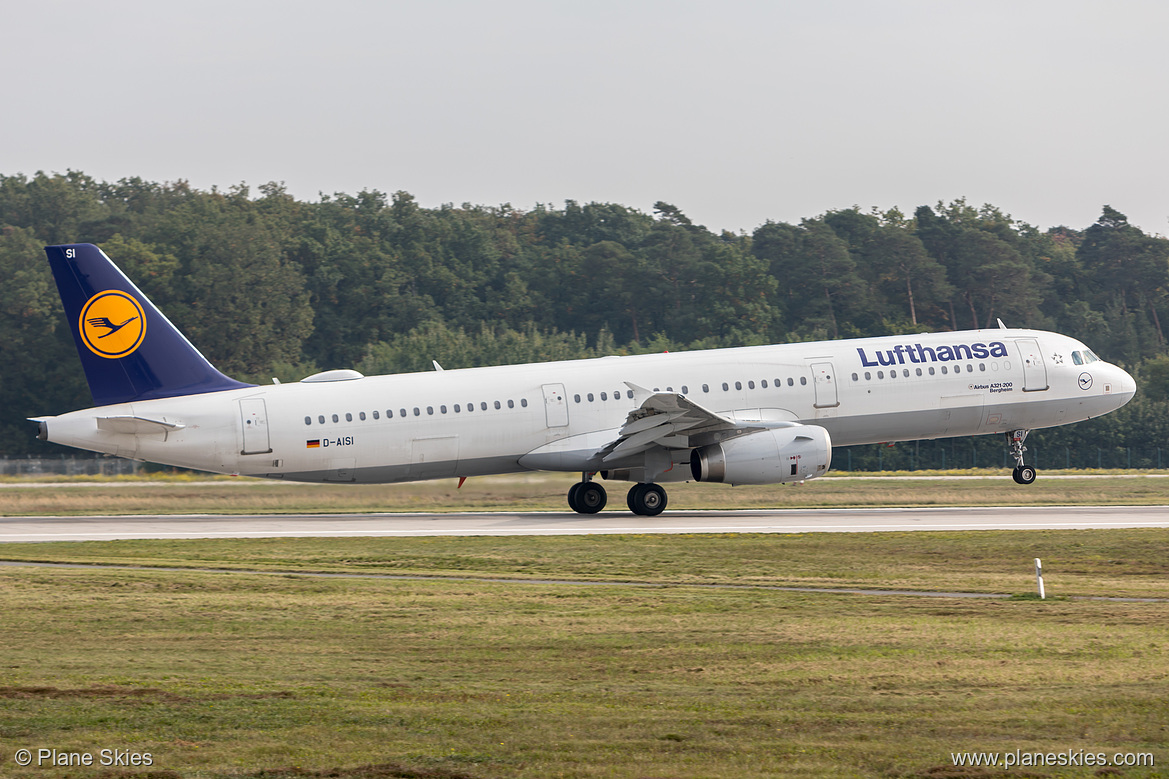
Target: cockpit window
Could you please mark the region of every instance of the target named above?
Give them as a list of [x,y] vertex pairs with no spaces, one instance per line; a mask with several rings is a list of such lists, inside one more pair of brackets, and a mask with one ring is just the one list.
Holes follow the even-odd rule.
[[1080,351],[1072,351],[1071,355],[1073,363],[1078,366],[1083,365],[1083,357]]
[[1087,358],[1086,361],[1088,363],[1099,361],[1101,359],[1090,350],[1086,350],[1085,353]]

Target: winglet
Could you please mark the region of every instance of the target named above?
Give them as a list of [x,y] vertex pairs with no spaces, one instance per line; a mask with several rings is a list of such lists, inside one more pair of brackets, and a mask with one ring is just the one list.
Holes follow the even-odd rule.
[[254,386],[236,381],[219,372],[209,362],[97,246],[90,244],[69,244],[45,248],[95,404],[99,406],[148,399],[188,395]]

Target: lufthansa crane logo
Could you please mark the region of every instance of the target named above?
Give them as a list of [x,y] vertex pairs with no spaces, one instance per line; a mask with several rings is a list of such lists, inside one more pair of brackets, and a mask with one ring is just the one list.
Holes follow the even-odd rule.
[[133,353],[141,344],[144,338],[146,326],[144,310],[139,302],[126,292],[115,290],[107,290],[94,295],[85,304],[79,317],[79,331],[86,346],[96,355],[111,359],[125,357]]

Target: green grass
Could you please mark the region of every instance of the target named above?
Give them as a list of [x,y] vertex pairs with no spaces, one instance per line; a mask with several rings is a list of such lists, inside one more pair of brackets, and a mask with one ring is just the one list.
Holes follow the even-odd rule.
[[581,535],[543,537],[488,537],[236,539],[104,541],[0,544],[0,559],[13,560],[289,571],[531,579],[553,578],[592,581],[625,581],[667,584],[728,584],[942,590],[1009,594],[1034,591],[1033,559],[1041,557],[1049,594],[1169,598],[1169,529],[1097,530],[755,534]]
[[[527,474],[469,479],[461,490],[454,480],[391,485],[305,485],[246,479],[213,479],[206,482],[160,479],[100,483],[96,486],[73,486],[78,480],[37,487],[13,481],[0,489],[0,516],[104,514],[391,512],[488,510],[510,511],[567,510],[565,494],[575,477],[569,474]],[[1169,478],[1144,474],[1131,478],[1042,478],[1027,486],[1016,485],[1005,472],[987,471],[996,478],[913,480],[832,477],[791,485],[733,487],[719,484],[668,484],[670,510],[897,506],[1056,505],[1169,505]],[[625,510],[624,495],[630,485],[622,482],[602,482],[610,494],[610,510]]]
[[[1065,595],[1167,594],[1166,530],[771,535],[722,536],[95,542],[3,546],[4,557],[336,571],[647,580],[682,584],[652,587],[435,580],[324,579],[295,576],[88,569],[0,568],[0,772],[16,779],[149,776],[148,769],[17,769],[10,759],[17,748],[47,746],[76,751],[118,748],[151,752],[157,776],[205,779],[280,777],[564,777],[993,776],[951,767],[951,751],[1144,751],[1169,761],[1168,603],[1065,600]],[[1023,596],[1035,589],[1028,565],[1042,555],[1050,600],[981,600],[813,594],[757,589],[702,589],[685,583],[805,583],[959,589],[965,585]],[[1095,776],[1085,768],[1008,775]],[[1157,776],[1157,769],[1123,769],[1122,776]]]

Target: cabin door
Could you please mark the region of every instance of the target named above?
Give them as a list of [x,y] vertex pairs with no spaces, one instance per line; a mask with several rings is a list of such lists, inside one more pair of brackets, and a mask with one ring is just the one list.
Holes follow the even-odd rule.
[[239,400],[243,437],[242,455],[271,453],[270,443],[265,402],[263,398],[248,398]]
[[1043,391],[1049,388],[1046,369],[1037,339],[1017,339],[1016,342],[1018,346],[1023,366],[1024,383],[1023,392]]
[[810,367],[812,372],[815,391],[815,408],[834,408],[839,406],[836,377],[833,364],[829,362],[812,363]]
[[550,428],[567,426],[569,423],[567,403],[563,384],[544,384],[542,388],[544,397],[547,425]]

